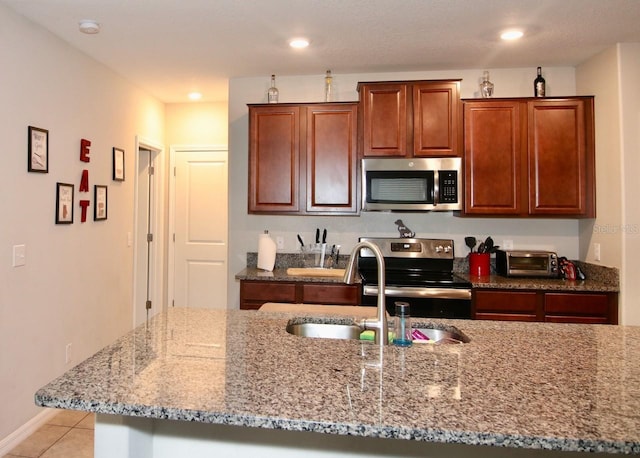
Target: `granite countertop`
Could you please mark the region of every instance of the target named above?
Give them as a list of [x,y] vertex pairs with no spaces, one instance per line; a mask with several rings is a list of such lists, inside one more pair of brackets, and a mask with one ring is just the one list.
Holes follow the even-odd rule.
[[[296,282],[310,282],[333,283],[343,283],[343,277],[327,276],[315,276],[289,275],[287,272],[287,268],[275,268],[272,272],[259,269],[256,267],[247,267],[235,275],[236,280],[256,280]],[[361,282],[357,278],[356,283]]]
[[450,320],[432,320],[437,324],[456,325],[471,339],[471,343],[442,345],[416,344],[408,348],[389,346],[382,349],[369,342],[296,337],[285,332],[288,319],[301,314],[175,308],[157,316],[39,390],[34,397],[37,405],[121,415],[299,431],[438,442],[591,452],[640,453],[640,327],[597,325]]
[[[584,281],[572,281],[555,278],[509,278],[494,274],[484,277],[475,277],[463,272],[453,272],[456,276],[472,283],[472,288],[483,289],[543,290],[548,291],[600,292],[619,292],[619,285],[617,279],[597,277],[589,278]],[[235,275],[236,280],[258,280],[296,282],[312,282],[343,283],[342,278],[334,277],[287,275],[287,268],[277,268],[270,272],[253,267],[247,267]]]
[[492,275],[484,277],[479,277],[471,276],[467,273],[456,273],[457,276],[471,282],[473,288],[480,289],[498,289],[531,290],[577,292],[619,292],[619,286],[617,281],[613,282],[605,279],[594,278],[590,278],[583,281],[578,280],[574,281],[555,278],[510,278],[497,275]]

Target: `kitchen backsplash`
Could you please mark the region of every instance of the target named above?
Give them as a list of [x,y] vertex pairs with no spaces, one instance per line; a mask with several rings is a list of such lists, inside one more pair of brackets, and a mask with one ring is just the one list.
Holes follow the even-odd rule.
[[[573,261],[584,273],[587,279],[596,280],[612,284],[619,284],[619,272],[617,268],[601,266],[580,261]],[[291,267],[304,267],[304,259],[302,253],[276,253],[275,269],[285,269]],[[467,257],[455,257],[454,262],[453,271],[466,273],[469,270]],[[255,268],[257,265],[257,252],[247,252],[247,267]],[[345,268],[349,255],[339,255],[337,268]],[[495,274],[495,257],[491,257],[491,274]]]

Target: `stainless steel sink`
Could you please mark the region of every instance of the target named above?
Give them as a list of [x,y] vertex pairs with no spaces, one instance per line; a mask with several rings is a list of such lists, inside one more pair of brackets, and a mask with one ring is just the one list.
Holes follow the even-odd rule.
[[[358,325],[352,322],[334,322],[310,321],[300,318],[289,320],[285,330],[291,334],[302,337],[358,340],[363,329]],[[471,341],[464,333],[454,326],[444,325],[436,323],[415,323],[414,328],[429,338],[423,341],[425,343],[436,343],[440,344],[449,343],[467,343]]]
[[301,323],[289,322],[286,328],[287,332],[294,335],[305,337],[343,339],[359,339],[362,330],[357,324],[341,324],[327,323],[307,322]]
[[[414,328],[428,337],[428,340],[422,342],[431,343],[429,342],[438,343],[467,343],[471,341],[467,336],[458,329],[452,326],[448,326],[445,328],[440,328],[418,326]],[[419,343],[419,339],[414,339],[414,342]]]

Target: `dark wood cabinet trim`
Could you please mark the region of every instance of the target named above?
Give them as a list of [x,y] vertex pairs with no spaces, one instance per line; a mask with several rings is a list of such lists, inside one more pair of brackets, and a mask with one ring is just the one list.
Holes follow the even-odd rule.
[[[334,102],[329,103],[281,104],[249,104],[249,153],[248,212],[260,214],[315,215],[358,215],[359,184],[357,150],[358,102]],[[321,127],[330,118],[338,132],[328,132]],[[341,127],[337,121],[341,121],[346,124]]]
[[360,285],[349,285],[341,283],[315,282],[292,282],[249,280],[240,280],[240,309],[257,310],[263,304],[268,302],[317,304],[332,305],[350,305],[355,306],[359,305],[361,292]]
[[[462,144],[462,110],[460,98],[460,80],[423,80],[417,81],[383,82],[367,82],[358,84],[358,91],[360,96],[358,146],[360,157],[428,157],[461,156]],[[423,104],[423,96],[429,99],[428,103]]]
[[[463,99],[465,178],[465,209],[462,216],[562,217],[581,218],[595,218],[595,153],[594,130],[594,98],[590,96],[556,98],[519,98]],[[492,107],[497,111],[511,109],[520,111],[520,123],[511,122],[514,137],[520,136],[519,140],[512,138],[509,146],[503,127],[485,119],[483,126],[474,116]],[[491,175],[493,182],[485,174],[486,164],[492,163],[499,164],[498,156],[490,159],[492,143],[512,150],[509,160],[520,163],[520,169],[509,174],[499,168]],[[482,127],[485,131],[486,139],[481,136]],[[503,150],[502,155],[506,159],[507,155]],[[564,154],[554,154],[561,150]]]
[[489,289],[474,289],[472,295],[472,312],[475,319],[483,319],[549,322],[598,323],[618,324],[618,293],[610,293],[565,292],[532,290],[528,291]]

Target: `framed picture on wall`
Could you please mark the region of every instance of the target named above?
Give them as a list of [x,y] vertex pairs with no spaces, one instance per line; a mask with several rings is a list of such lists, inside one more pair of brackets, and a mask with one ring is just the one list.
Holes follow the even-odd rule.
[[113,181],[125,181],[125,174],[124,151],[125,150],[113,147]]
[[94,221],[107,220],[107,186],[95,185],[94,188]]
[[48,130],[30,126],[28,128],[28,171],[31,172],[48,173],[48,165],[49,161],[48,150]]
[[74,217],[74,185],[65,183],[57,183],[56,202],[56,218],[55,220],[56,224],[72,224]]

